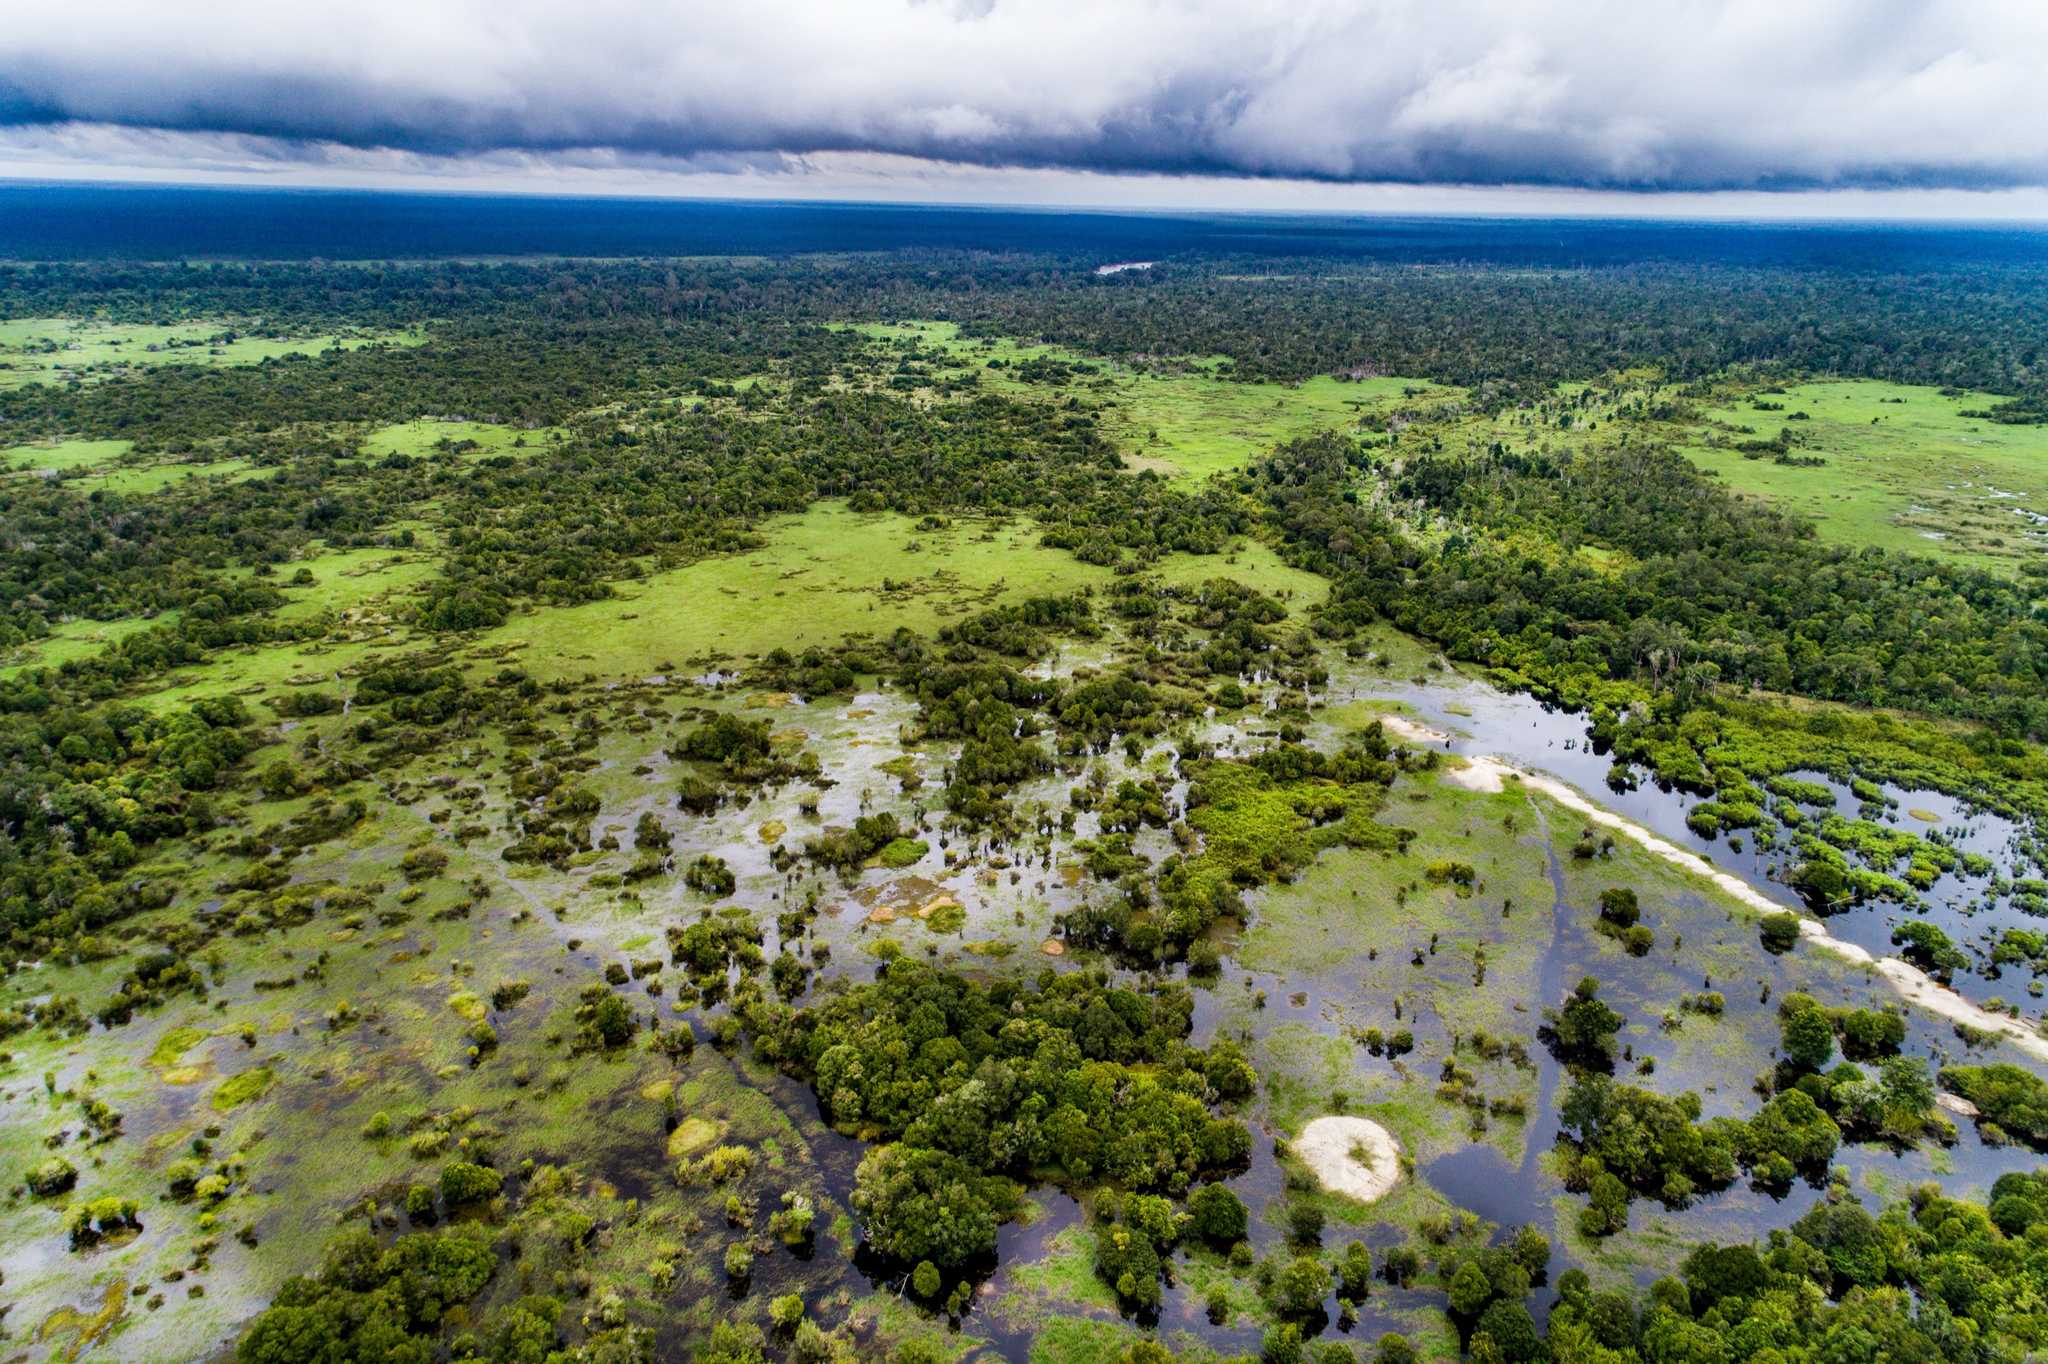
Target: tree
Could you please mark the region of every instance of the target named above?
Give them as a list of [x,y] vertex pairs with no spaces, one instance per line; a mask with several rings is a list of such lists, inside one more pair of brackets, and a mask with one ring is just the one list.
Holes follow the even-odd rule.
[[1275,1277],[1273,1295],[1275,1309],[1281,1313],[1297,1316],[1309,1316],[1320,1310],[1332,1291],[1332,1274],[1318,1257],[1300,1254],[1288,1262]]
[[963,1160],[946,1152],[898,1144],[873,1149],[858,1166],[851,1202],[864,1219],[866,1238],[884,1254],[903,1262],[929,1260],[941,1268],[954,1268],[995,1249],[997,1225],[1014,1211],[1017,1193],[1007,1180],[980,1174]]
[[1924,1063],[1916,1058],[1894,1055],[1882,1061],[1879,1068],[1879,1085],[1887,1114],[1909,1115],[1916,1120],[1929,1111],[1935,1103],[1935,1088]]
[[1494,1301],[1480,1314],[1474,1334],[1490,1336],[1501,1358],[1511,1364],[1522,1364],[1543,1358],[1544,1350],[1542,1339],[1527,1308],[1522,1302],[1503,1298]]
[[1188,1206],[1194,1232],[1204,1239],[1222,1245],[1229,1245],[1243,1239],[1248,1227],[1248,1210],[1240,1198],[1233,1192],[1220,1184],[1203,1184],[1189,1197]]
[[1455,1273],[1448,1287],[1449,1308],[1454,1316],[1465,1322],[1475,1322],[1493,1297],[1493,1286],[1476,1259],[1466,1259]]
[[1826,1065],[1834,1050],[1833,1030],[1825,1011],[1808,1001],[1781,1011],[1781,1049],[1787,1063],[1799,1071],[1817,1072]]
[[1413,1345],[1405,1336],[1395,1333],[1386,1333],[1381,1336],[1375,1345],[1374,1364],[1417,1364],[1418,1355]]
[[1301,1364],[1303,1356],[1300,1328],[1293,1321],[1275,1322],[1264,1331],[1261,1341],[1260,1364]]
[[1636,925],[1640,917],[1640,908],[1637,894],[1630,888],[1607,888],[1599,893],[1599,916],[1603,926],[1618,930],[1625,930]]
[[1628,1188],[1615,1175],[1603,1171],[1594,1177],[1590,1185],[1588,1206],[1580,1213],[1580,1227],[1582,1234],[1595,1237],[1613,1234],[1626,1228],[1630,1200]]
[[1597,998],[1599,982],[1589,975],[1581,980],[1561,1009],[1550,1012],[1550,1039],[1552,1052],[1565,1064],[1597,1070],[1611,1070],[1616,1050],[1616,1036],[1624,1022],[1622,1017]]
[[77,1170],[69,1161],[59,1155],[50,1155],[30,1169],[24,1179],[32,1193],[38,1197],[50,1197],[68,1190],[77,1183]]
[[1906,1036],[1905,1020],[1895,1011],[1857,1008],[1836,1012],[1834,1021],[1840,1034],[1843,1054],[1852,1060],[1869,1060],[1897,1052]]
[[1833,1120],[1801,1089],[1788,1089],[1773,1097],[1745,1126],[1740,1156],[1765,1184],[1787,1183],[1794,1171],[1823,1167],[1838,1147],[1841,1132]]
[[722,1322],[715,1324],[708,1340],[695,1354],[695,1364],[767,1364],[764,1338],[759,1328],[751,1323]]
[[1356,1303],[1362,1302],[1369,1296],[1372,1272],[1372,1261],[1369,1249],[1361,1242],[1354,1240],[1347,1244],[1337,1266],[1340,1296]]
[[1540,1279],[1547,1271],[1552,1255],[1552,1247],[1547,1239],[1536,1226],[1526,1225],[1518,1230],[1510,1245],[1510,1252],[1516,1261],[1532,1279]]
[[1781,954],[1792,949],[1801,934],[1800,915],[1790,911],[1763,915],[1760,924],[1760,935],[1763,947],[1774,954]]
[[1951,941],[1945,932],[1936,925],[1926,920],[1910,920],[1896,927],[1891,935],[1893,943],[1900,946],[1902,957],[1938,980],[1947,981],[1955,970],[1968,968],[1968,959]]

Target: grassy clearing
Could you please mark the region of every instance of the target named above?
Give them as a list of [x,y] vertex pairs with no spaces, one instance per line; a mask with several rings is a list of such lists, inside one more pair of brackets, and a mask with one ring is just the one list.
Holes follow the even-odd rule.
[[[327,551],[282,567],[273,580],[290,600],[277,612],[282,619],[297,619],[323,612],[346,613],[384,604],[433,577],[436,568],[431,555],[421,551],[368,547]],[[294,581],[301,570],[311,575],[314,581],[304,584]]]
[[197,462],[170,460],[119,463],[109,467],[96,467],[70,486],[83,493],[105,492],[138,497],[158,493],[192,479],[211,478],[232,482],[258,476],[264,471],[261,467],[239,457]]
[[258,475],[262,467],[236,457],[197,461],[173,456],[137,456],[130,440],[66,439],[9,447],[0,451],[0,472],[65,477],[69,489],[82,494],[111,493],[127,496],[148,496],[200,476],[236,480]]
[[[1286,979],[1341,981],[1342,992],[1333,996],[1361,1026],[1416,1028],[1420,1037],[1436,1024],[1444,1033],[1483,1030],[1519,1036],[1528,1025],[1513,1007],[1533,994],[1537,964],[1550,940],[1552,898],[1545,854],[1525,799],[1515,792],[1484,796],[1441,784],[1399,786],[1379,820],[1416,831],[1405,853],[1331,850],[1297,881],[1263,894],[1235,958],[1241,965]],[[1456,863],[1472,867],[1476,878],[1464,892],[1437,872]],[[1475,988],[1476,962],[1484,949],[1485,988]],[[1405,1003],[1403,1020],[1392,1017],[1395,1000]]]
[[[1297,384],[1237,382],[1217,376],[1218,357],[1192,359],[1178,372],[1138,370],[1053,346],[960,339],[957,325],[946,321],[864,325],[855,329],[881,340],[935,347],[974,365],[983,389],[1042,399],[1054,389],[1018,378],[1015,367],[1022,362],[1048,360],[1096,367],[1099,375],[1064,387],[1092,394],[1100,401],[1107,429],[1135,468],[1150,468],[1192,481],[1237,468],[1276,444],[1325,430],[1354,428],[1362,416],[1403,404],[1455,398],[1456,392],[1419,379],[1375,378],[1352,382],[1320,375]],[[992,360],[1002,362],[1003,368],[986,368]]]
[[1095,1271],[1095,1232],[1079,1224],[1063,1229],[1047,1242],[1043,1258],[1014,1267],[1010,1277],[1016,1291],[1003,1302],[1006,1315],[1029,1313],[1038,1318],[1078,1308],[1089,1308],[1112,1314],[1119,1308],[1116,1294]]
[[9,447],[0,451],[0,468],[18,471],[66,472],[73,469],[90,468],[117,460],[134,448],[132,442],[123,440],[67,439]]
[[425,418],[376,428],[363,439],[361,449],[366,456],[379,457],[395,453],[422,459],[450,447],[467,459],[480,459],[497,455],[531,453],[560,436],[560,432],[551,428],[526,429],[491,423]]
[[237,336],[230,322],[202,322],[165,325],[113,324],[78,319],[32,318],[0,321],[0,390],[34,383],[100,379],[134,367],[174,364],[199,365],[250,365],[297,354],[310,354],[334,348],[353,349],[372,344],[418,345],[426,339],[420,330],[283,338]]
[[[2048,426],[2011,426],[1962,416],[2000,400],[1985,394],[1943,395],[1939,390],[1873,381],[1804,383],[1777,394],[1758,394],[1706,413],[1723,427],[1728,444],[1687,443],[1683,453],[1740,491],[1764,497],[1815,519],[1824,538],[1844,545],[1910,549],[1963,564],[2009,572],[2043,547],[2039,529],[2048,518]],[[1818,455],[1827,461],[1820,467],[1781,466],[1768,457],[1752,460],[1731,446],[1735,441],[1774,437],[1781,428],[1793,431],[1798,455]],[[1783,405],[1781,410],[1757,410],[1757,401]]]
[[[853,513],[840,504],[822,504],[799,516],[780,519],[764,529],[769,542],[759,551],[707,560],[620,586],[620,598],[588,607],[541,609],[480,638],[484,646],[525,644],[522,666],[544,679],[563,675],[644,675],[692,659],[731,658],[837,642],[853,632],[885,637],[900,627],[929,633],[947,620],[1009,600],[1103,586],[1112,579],[1109,570],[1083,563],[1064,551],[1042,547],[1030,523],[957,520],[945,531],[918,531],[911,520],[891,513]],[[1166,583],[1193,583],[1217,576],[1232,577],[1301,605],[1324,591],[1323,581],[1285,566],[1263,545],[1249,543],[1233,556],[1174,556],[1158,565],[1157,576]]]
[[48,636],[25,644],[0,655],[0,678],[9,677],[28,667],[57,667],[68,661],[90,656],[129,635],[157,624],[170,623],[176,619],[176,612],[166,612],[152,619],[132,617],[116,621],[79,620],[66,622],[54,628]]

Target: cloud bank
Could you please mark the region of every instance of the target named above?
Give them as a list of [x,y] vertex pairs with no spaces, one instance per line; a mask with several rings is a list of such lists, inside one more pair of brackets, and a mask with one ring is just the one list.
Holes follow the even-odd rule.
[[104,127],[318,160],[336,148],[432,158],[590,155],[700,167],[787,168],[816,155],[877,154],[972,166],[1408,184],[1519,185],[1616,190],[1995,189],[2048,184],[2048,121],[2037,113],[2048,56],[2048,5],[2025,0],[1300,0],[743,0],[680,4],[641,0],[384,0],[286,5],[217,0],[198,5],[77,0],[16,15],[0,30],[0,125],[51,130]]

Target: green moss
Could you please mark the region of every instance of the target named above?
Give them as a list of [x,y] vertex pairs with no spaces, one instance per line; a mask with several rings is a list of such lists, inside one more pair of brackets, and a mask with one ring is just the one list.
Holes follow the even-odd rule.
[[207,1037],[206,1031],[192,1027],[179,1027],[167,1031],[159,1039],[148,1059],[148,1064],[160,1070],[176,1066],[187,1051]]
[[910,866],[923,859],[929,851],[929,844],[922,840],[898,837],[880,849],[871,860],[871,865],[894,869]]
[[217,1111],[226,1112],[257,1099],[267,1093],[275,1082],[275,1075],[269,1067],[259,1066],[235,1075],[216,1088],[211,1099],[211,1104]]

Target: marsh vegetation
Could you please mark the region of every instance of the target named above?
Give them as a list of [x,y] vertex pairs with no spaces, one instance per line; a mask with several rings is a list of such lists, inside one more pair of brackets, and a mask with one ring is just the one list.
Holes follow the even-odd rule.
[[[0,1164],[0,1303],[28,1357],[558,1361],[1365,1359],[2024,1358],[2048,1346],[2037,1300],[2048,1219],[2040,994],[2048,967],[2048,644],[2028,474],[2039,319],[1924,280],[1840,298],[1795,275],[1771,306],[1894,329],[1906,344],[1876,351],[1763,311],[1732,272],[1330,272],[1253,286],[1244,262],[1172,262],[1104,276],[1090,262],[909,256],[869,260],[0,270],[12,378],[0,383]],[[1948,451],[1978,436],[1969,494]],[[1830,469],[1825,508],[1796,481]]]

